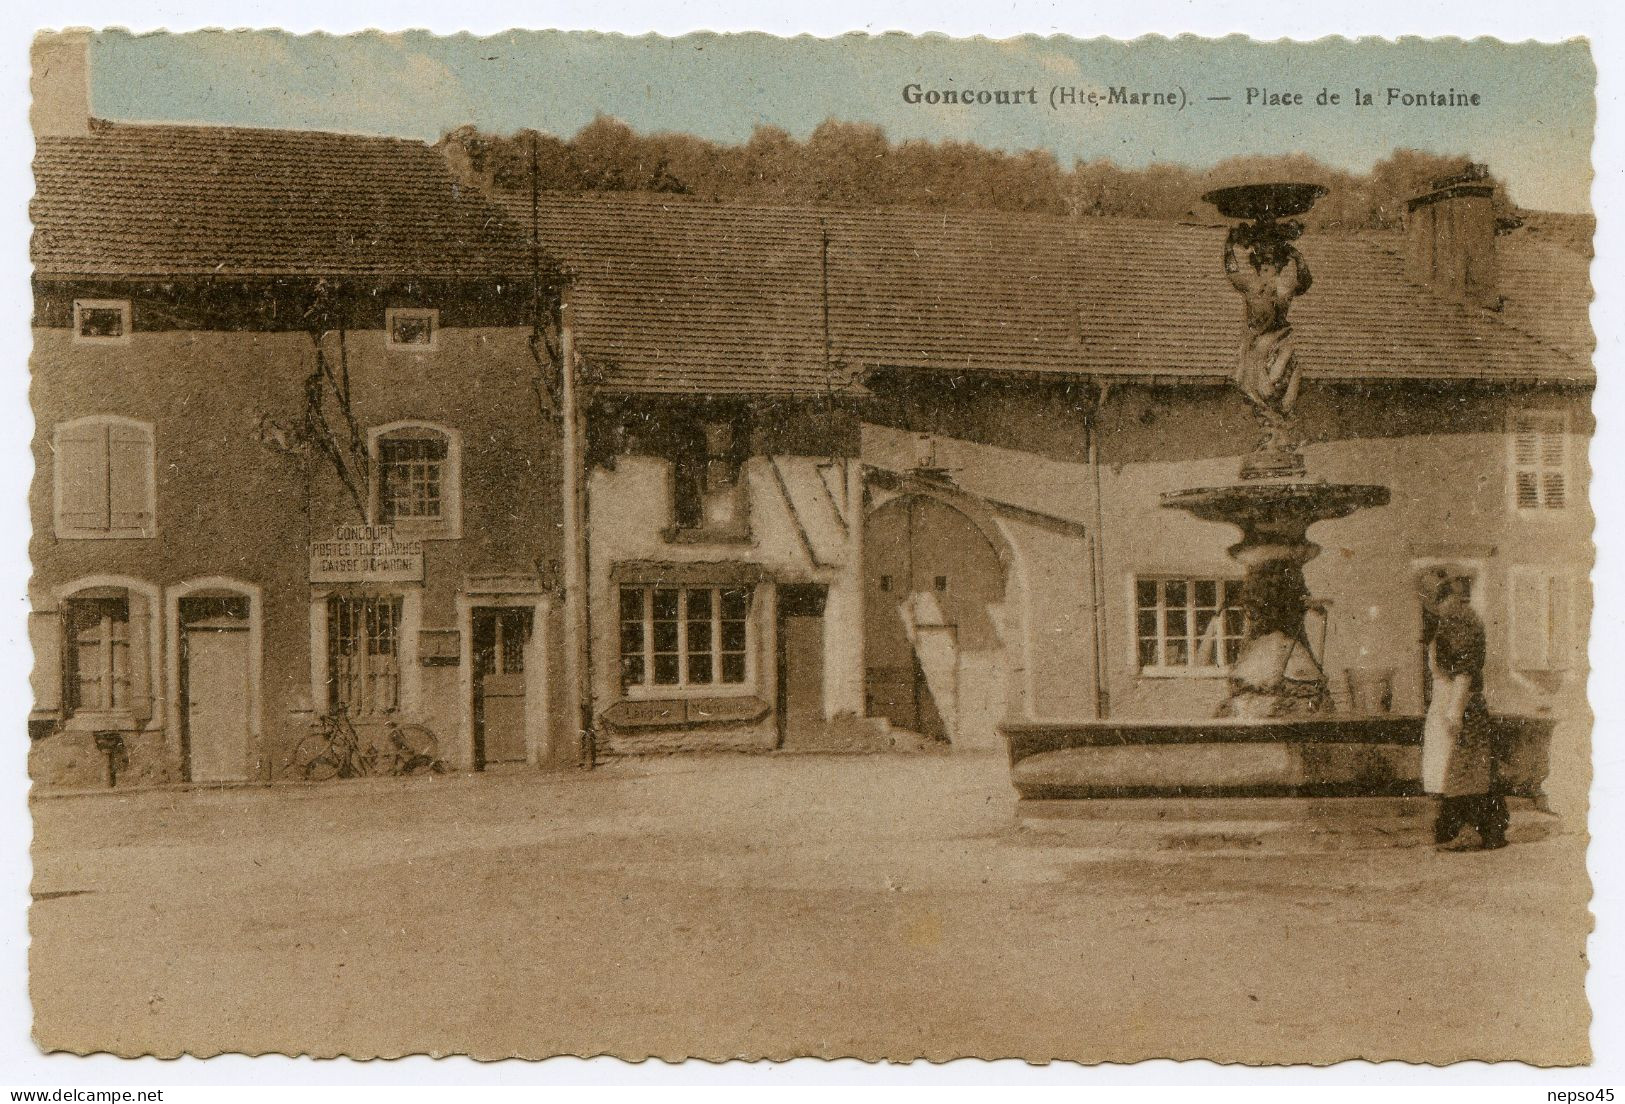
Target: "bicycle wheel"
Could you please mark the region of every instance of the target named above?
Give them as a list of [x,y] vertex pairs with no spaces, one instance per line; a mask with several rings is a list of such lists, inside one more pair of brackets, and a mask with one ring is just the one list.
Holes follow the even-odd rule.
[[396,745],[397,773],[410,774],[421,770],[439,773],[442,769],[438,755],[438,741],[432,731],[425,726],[417,724],[404,724],[397,726],[394,736]]
[[334,753],[328,740],[320,734],[312,734],[304,739],[297,747],[293,757],[293,766],[298,775],[309,781],[326,781],[338,776],[340,769],[339,759]]

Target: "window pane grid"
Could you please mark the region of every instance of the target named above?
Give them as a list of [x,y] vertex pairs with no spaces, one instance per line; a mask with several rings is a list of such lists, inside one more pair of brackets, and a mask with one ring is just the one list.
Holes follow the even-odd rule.
[[1239,604],[1240,588],[1236,580],[1206,579],[1136,579],[1136,622],[1137,662],[1141,669],[1221,670],[1236,661],[1245,632],[1244,618]]
[[402,439],[380,441],[380,503],[385,522],[400,519],[439,519],[442,514],[442,474],[447,451],[444,441],[422,439]]
[[69,711],[122,709],[128,707],[131,682],[130,667],[129,606],[124,599],[85,599],[70,601],[68,608],[69,655],[72,671],[68,681]]
[[328,599],[328,659],[330,704],[343,706],[353,714],[388,712],[399,708],[399,628],[402,611],[401,598],[384,596],[337,595]]
[[620,669],[623,688],[642,687],[701,688],[718,684],[741,684],[747,681],[749,588],[624,588],[620,591]]

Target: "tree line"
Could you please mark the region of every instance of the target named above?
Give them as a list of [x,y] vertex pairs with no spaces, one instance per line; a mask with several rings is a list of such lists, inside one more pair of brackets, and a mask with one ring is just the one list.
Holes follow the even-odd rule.
[[[498,137],[467,126],[446,134],[440,142],[496,189],[523,192],[535,185],[542,191],[620,191],[682,194],[709,201],[1003,211],[1066,216],[1113,216],[1173,220],[1217,217],[1199,197],[1210,188],[1274,178],[1322,184],[1330,190],[1306,221],[1318,229],[1397,228],[1409,200],[1431,180],[1463,170],[1468,158],[1398,149],[1363,174],[1340,170],[1304,154],[1238,156],[1201,170],[1169,162],[1128,169],[1107,158],[1076,161],[1067,169],[1048,151],[1007,152],[961,141],[890,140],[877,125],[826,120],[804,142],[776,127],[758,126],[747,141],[733,146],[681,133],[640,134],[618,119],[601,115],[567,140],[529,130]],[[1501,216],[1514,213],[1500,186],[1496,200]]]

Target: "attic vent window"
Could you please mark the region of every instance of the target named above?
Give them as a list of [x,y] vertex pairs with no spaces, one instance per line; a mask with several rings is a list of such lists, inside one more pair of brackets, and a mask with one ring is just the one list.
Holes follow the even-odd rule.
[[389,348],[422,351],[434,350],[437,346],[439,329],[438,309],[424,309],[390,308],[386,312],[387,344]]
[[128,340],[131,328],[130,323],[131,309],[129,300],[104,300],[76,299],[73,304],[74,341],[81,343],[108,344],[124,343]]

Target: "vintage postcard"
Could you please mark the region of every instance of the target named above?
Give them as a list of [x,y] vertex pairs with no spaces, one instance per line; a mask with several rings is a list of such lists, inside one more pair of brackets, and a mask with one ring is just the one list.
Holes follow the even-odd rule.
[[1587,1064],[1589,706],[1593,56],[1587,42],[1023,38],[357,34],[63,30],[33,41],[31,699],[25,709],[33,823],[30,994],[42,1051],[154,1055],[985,1059]]

